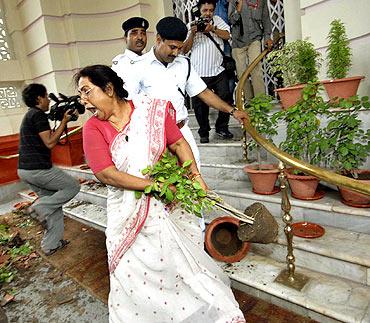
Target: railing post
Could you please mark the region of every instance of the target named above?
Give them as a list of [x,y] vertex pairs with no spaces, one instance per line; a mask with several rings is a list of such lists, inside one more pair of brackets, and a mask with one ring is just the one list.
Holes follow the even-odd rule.
[[293,234],[291,225],[293,220],[290,214],[291,206],[288,195],[287,188],[287,180],[285,172],[285,168],[284,164],[280,160],[279,164],[279,168],[280,172],[279,176],[280,186],[282,194],[282,205],[281,205],[283,221],[285,224],[284,231],[286,236],[287,242],[287,255],[286,259],[287,265],[287,269],[282,270],[278,276],[276,277],[275,281],[289,287],[293,288],[297,290],[301,290],[310,279],[306,276],[299,273],[295,273],[295,258],[293,252]]

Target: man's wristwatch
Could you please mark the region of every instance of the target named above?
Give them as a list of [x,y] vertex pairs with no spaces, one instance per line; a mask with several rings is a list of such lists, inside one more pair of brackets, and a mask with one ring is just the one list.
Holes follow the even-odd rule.
[[238,109],[235,107],[233,107],[231,111],[229,113],[232,117],[234,114]]

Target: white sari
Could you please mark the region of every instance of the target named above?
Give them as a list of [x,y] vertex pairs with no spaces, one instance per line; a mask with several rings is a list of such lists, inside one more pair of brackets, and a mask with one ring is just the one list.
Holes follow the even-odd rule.
[[[228,278],[210,257],[203,251],[203,243],[198,218],[178,208],[168,211],[163,203],[144,195],[140,199],[136,199],[133,191],[110,187],[107,202],[108,219],[106,233],[110,275],[109,322],[138,322],[142,323],[165,322],[245,322],[229,286]],[[135,109],[128,126],[116,136],[110,147],[114,164],[120,170],[142,178],[141,170],[157,162],[166,147],[166,141],[164,128],[166,112],[169,107],[168,102],[163,100],[152,100],[146,97],[141,97],[134,100]]]

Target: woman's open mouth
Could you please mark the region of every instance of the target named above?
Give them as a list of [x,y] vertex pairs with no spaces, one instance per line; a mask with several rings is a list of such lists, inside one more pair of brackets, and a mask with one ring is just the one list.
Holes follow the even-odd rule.
[[87,110],[91,112],[94,116],[97,116],[98,112],[99,111],[95,108],[97,107],[86,107]]

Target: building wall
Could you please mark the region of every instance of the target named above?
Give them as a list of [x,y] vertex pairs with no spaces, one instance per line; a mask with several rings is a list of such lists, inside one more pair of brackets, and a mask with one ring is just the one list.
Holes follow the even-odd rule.
[[285,12],[287,41],[291,41],[297,39],[304,39],[308,37],[310,41],[314,44],[315,48],[323,54],[323,65],[320,72],[320,79],[326,79],[326,59],[327,37],[330,27],[330,22],[335,19],[341,19],[346,26],[347,35],[349,37],[353,55],[352,60],[352,67],[348,76],[363,75],[367,77],[361,82],[358,93],[360,95],[370,95],[370,57],[368,53],[370,52],[370,22],[369,18],[370,6],[370,0],[358,0],[354,1],[346,0],[284,0],[284,6]]
[[[55,93],[59,92],[69,95],[76,93],[72,80],[73,76],[79,68],[91,64],[105,64],[110,65],[113,57],[122,52],[125,46],[121,25],[123,21],[132,16],[141,16],[146,18],[150,24],[148,31],[148,49],[152,46],[154,39],[156,22],[164,16],[172,14],[172,0],[88,0],[2,0],[10,43],[14,59],[7,61],[0,61],[0,84],[7,84],[11,81],[21,89],[27,83],[36,82],[45,84],[49,91]],[[16,109],[0,109],[0,135],[6,135],[18,132],[20,123],[26,108]],[[86,113],[77,122],[69,124],[73,126],[82,123],[88,118]]]

